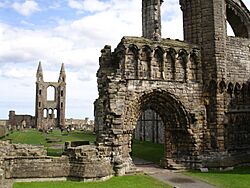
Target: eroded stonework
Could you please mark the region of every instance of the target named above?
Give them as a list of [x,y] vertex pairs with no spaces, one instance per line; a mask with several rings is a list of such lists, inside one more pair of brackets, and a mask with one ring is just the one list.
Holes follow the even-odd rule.
[[[36,78],[37,76],[36,87],[36,94],[35,113],[36,127],[39,129],[43,130],[47,130],[51,128],[64,128],[65,126],[65,116],[66,82],[66,75],[64,67],[64,64],[62,64],[59,77],[58,82],[45,82],[43,79],[43,72],[41,62],[39,62],[39,65],[37,71]],[[53,95],[52,98],[48,98],[51,96],[49,94]]]
[[[111,148],[115,157],[119,157],[124,166],[129,165],[131,161],[130,153],[133,135],[139,116],[147,110],[152,110],[160,116],[164,125],[164,156],[161,162],[163,167],[172,167],[178,164],[190,168],[197,168],[201,166],[227,166],[245,163],[250,160],[249,156],[250,134],[248,119],[249,115],[250,89],[249,77],[250,69],[250,57],[249,53],[250,41],[250,13],[242,1],[226,0],[215,0],[211,1],[203,0],[181,0],[180,3],[183,14],[185,42],[160,38],[160,27],[156,26],[160,21],[160,7],[162,0],[143,0],[142,14],[143,18],[143,37],[124,37],[113,52],[110,46],[105,46],[99,59],[100,67],[97,73],[99,97],[95,103],[95,117],[96,131],[98,136],[97,142]],[[227,37],[226,20],[230,23],[237,37]]]
[[[250,13],[241,0],[180,0],[181,8],[183,12],[185,42],[181,41],[160,38],[160,10],[161,0],[142,0],[143,6],[143,37],[124,37],[113,52],[108,44],[102,49],[99,61],[100,66],[97,75],[99,97],[95,102],[95,129],[97,137],[96,145],[87,145],[76,143],[67,143],[63,157],[58,158],[50,157],[30,152],[26,153],[22,146],[7,156],[0,152],[0,183],[5,178],[71,177],[86,180],[93,180],[104,179],[113,175],[123,175],[136,169],[130,155],[131,151],[133,134],[136,128],[139,117],[147,110],[153,110],[160,118],[164,127],[164,156],[161,161],[162,166],[171,168],[180,167],[196,168],[203,167],[226,167],[250,162],[250,120],[250,82],[249,78],[250,68]],[[226,29],[226,19],[231,25],[237,37],[228,37]],[[37,78],[40,83],[42,76],[41,71],[38,71]],[[14,147],[0,143],[0,148]]]

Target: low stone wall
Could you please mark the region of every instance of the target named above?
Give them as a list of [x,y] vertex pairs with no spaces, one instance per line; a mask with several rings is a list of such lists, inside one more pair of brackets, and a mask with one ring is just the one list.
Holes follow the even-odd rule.
[[113,168],[111,164],[111,159],[107,157],[107,153],[102,152],[98,152],[98,147],[94,145],[84,145],[75,147],[71,147],[71,143],[65,151],[65,155],[61,157],[53,157],[47,156],[47,153],[44,147],[40,146],[36,146],[17,144],[12,144],[7,141],[3,141],[5,142],[0,142],[0,186],[4,179],[10,179],[43,178],[54,178],[67,177],[87,181],[101,180],[106,179],[110,177],[114,174]]
[[227,152],[221,153],[214,152],[209,154],[210,155],[202,156],[202,165],[203,167],[214,168],[224,168],[228,167],[237,166],[243,165],[250,164],[250,151],[246,151],[244,152],[237,152],[231,153]]
[[4,181],[3,183],[4,179],[4,172],[1,168],[0,170],[0,187],[1,187],[5,186],[3,185]]
[[70,165],[70,171],[69,176],[72,177],[82,179],[88,179],[97,180],[102,179],[106,177],[110,177],[113,173],[112,167],[110,159],[105,156],[100,156],[98,150],[98,148],[94,145],[81,145],[83,146],[73,147],[69,147],[65,150],[65,154],[69,157]]
[[44,156],[34,157],[28,156],[26,157],[11,157],[5,158],[5,178],[9,179],[12,178],[48,178],[67,177],[69,174],[69,166],[68,157],[65,156],[60,158],[56,157],[50,157]]
[[5,136],[7,134],[7,130],[5,126],[1,126],[0,124],[0,138]]
[[1,141],[0,144],[0,158],[16,156],[46,156],[47,154],[47,152],[43,146],[35,146],[24,144],[11,144],[10,141]]

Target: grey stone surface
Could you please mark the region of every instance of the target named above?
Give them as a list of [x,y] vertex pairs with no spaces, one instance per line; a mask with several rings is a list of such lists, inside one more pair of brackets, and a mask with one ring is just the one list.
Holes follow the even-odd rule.
[[[113,153],[112,157],[119,155],[125,166],[130,158],[132,140],[134,132],[140,138],[138,131],[138,120],[140,115],[151,109],[160,116],[164,127],[163,131],[165,152],[161,163],[163,167],[178,168],[184,167],[197,168],[210,166],[217,167],[245,163],[250,149],[249,110],[250,101],[249,66],[250,62],[249,49],[250,14],[242,1],[226,0],[214,0],[210,1],[204,0],[181,0],[180,4],[183,12],[184,32],[184,41],[166,39],[160,38],[160,27],[156,27],[160,20],[160,6],[162,1],[157,0],[142,1],[143,37],[123,37],[117,47],[112,51],[110,46],[106,45],[102,50],[99,60],[100,65],[97,75],[99,97],[95,102],[95,123],[97,135],[97,142],[112,148]],[[227,37],[226,19],[234,29],[236,37]],[[153,137],[153,130],[149,124],[143,136]],[[154,37],[153,33],[158,33],[158,40]]]
[[[65,150],[64,156],[58,158],[46,156],[44,148],[11,144],[6,142],[0,143],[0,169],[4,170],[3,182],[8,178],[54,178],[71,177],[83,180],[95,180],[108,178],[114,175],[123,175],[137,170],[130,155],[132,148],[132,139],[139,117],[148,110],[154,111],[161,119],[164,148],[165,152],[160,164],[165,168],[177,169],[181,170],[185,168],[218,167],[225,168],[250,162],[250,85],[249,81],[250,65],[249,49],[250,45],[250,13],[241,0],[191,0],[180,0],[184,24],[184,41],[165,39],[161,38],[160,6],[163,0],[142,0],[143,32],[143,37],[123,37],[117,47],[112,51],[110,46],[106,45],[101,51],[99,62],[100,67],[97,73],[97,80],[99,96],[95,103],[95,131],[97,136],[96,145],[82,145],[74,147],[69,144]],[[36,114],[36,126],[41,129],[46,129],[50,127],[64,127],[66,75],[62,64],[58,82],[44,82],[42,69],[40,64],[37,71]],[[181,182],[186,186],[196,186],[193,181],[185,177],[172,176],[172,182]],[[54,86],[56,99],[48,102],[47,91],[48,86]],[[228,37],[226,29],[226,18],[233,28],[237,37]],[[171,178],[171,175],[156,175],[160,179]],[[55,110],[58,114],[55,119]],[[152,131],[149,135],[154,135]]]

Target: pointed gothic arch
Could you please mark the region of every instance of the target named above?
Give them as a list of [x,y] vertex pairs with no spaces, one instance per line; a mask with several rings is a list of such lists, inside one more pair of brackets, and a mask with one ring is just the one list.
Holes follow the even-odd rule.
[[236,0],[226,0],[226,12],[227,20],[231,27],[236,37],[249,38],[250,38],[250,13],[242,1],[240,0],[234,1]]
[[182,104],[174,95],[168,92],[163,90],[158,89],[143,92],[134,100],[130,102],[130,105],[125,109],[129,109],[126,114],[124,118],[125,119],[124,126],[129,132],[133,132],[137,125],[137,121],[142,113],[147,109],[151,109],[159,115],[163,122],[165,129],[165,133],[164,148],[165,150],[164,157],[162,160],[162,165],[166,167],[170,166],[170,161],[178,162],[184,159],[188,156],[192,155],[192,151],[194,151],[195,145],[195,139],[191,136],[190,131],[191,118]]

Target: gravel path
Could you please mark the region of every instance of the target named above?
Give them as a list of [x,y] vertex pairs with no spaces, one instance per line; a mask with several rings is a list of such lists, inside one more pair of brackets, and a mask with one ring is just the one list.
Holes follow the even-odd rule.
[[161,168],[157,165],[143,161],[139,161],[137,158],[135,164],[136,164],[137,170],[142,171],[146,174],[170,185],[177,188],[216,188],[216,186],[214,186],[200,180],[184,175],[179,172],[177,172],[170,170]]

